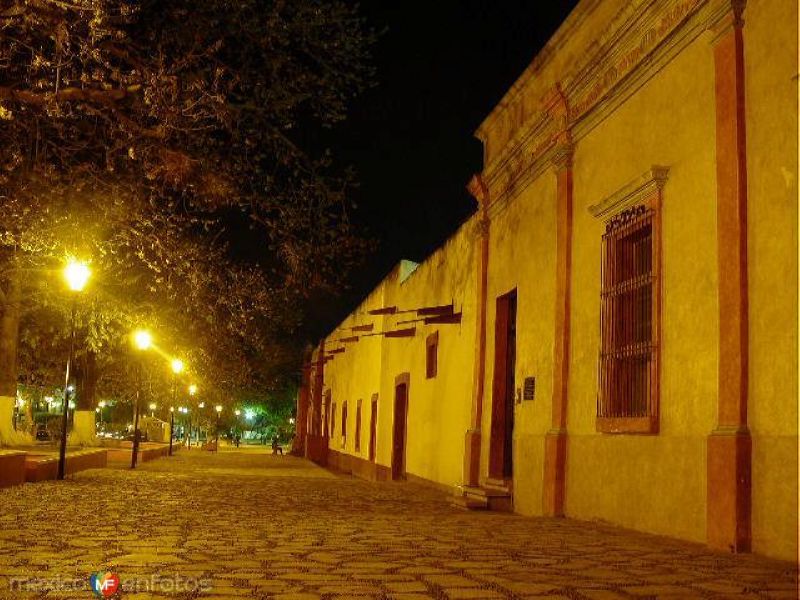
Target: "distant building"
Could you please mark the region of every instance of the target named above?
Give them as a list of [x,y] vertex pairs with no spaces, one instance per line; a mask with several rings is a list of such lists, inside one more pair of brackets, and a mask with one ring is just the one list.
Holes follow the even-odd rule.
[[485,148],[485,168],[469,183],[479,209],[446,243],[418,266],[401,263],[309,357],[298,411],[301,449],[314,459],[367,478],[425,480],[454,491],[456,501],[471,508],[510,509],[523,514],[598,519],[641,530],[707,543],[716,548],[796,559],[798,531],[797,2],[779,0],[687,0],[583,0],[476,132]]

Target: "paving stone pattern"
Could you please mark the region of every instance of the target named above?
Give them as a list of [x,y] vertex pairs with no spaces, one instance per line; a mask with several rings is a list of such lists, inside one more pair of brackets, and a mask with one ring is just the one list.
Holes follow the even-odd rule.
[[[102,569],[117,572],[123,584],[118,596],[127,599],[170,598],[383,599],[564,598],[594,600],[633,598],[724,598],[798,599],[796,566],[751,555],[714,554],[701,545],[628,531],[602,524],[522,517],[510,514],[467,512],[451,507],[442,491],[411,483],[374,483],[334,475],[298,458],[272,456],[258,450],[226,451],[215,454],[194,450],[142,465],[134,472],[122,468],[85,471],[64,482],[44,482],[0,490],[0,598],[93,598],[88,583],[89,574]],[[73,588],[55,582],[74,581]]]

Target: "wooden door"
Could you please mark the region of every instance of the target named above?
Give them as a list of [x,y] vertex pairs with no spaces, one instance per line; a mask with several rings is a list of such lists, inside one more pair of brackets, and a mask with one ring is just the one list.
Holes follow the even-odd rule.
[[405,477],[406,469],[407,416],[408,408],[408,383],[405,382],[396,384],[395,393],[393,437],[392,474],[392,479],[401,479]]
[[378,410],[378,401],[377,394],[372,396],[371,407],[370,428],[369,447],[369,459],[371,462],[375,462],[376,456],[376,441]]
[[517,299],[515,290],[497,298],[495,326],[495,353],[492,398],[492,411],[489,476],[495,479],[510,479],[513,475],[513,447],[514,397],[515,383],[514,378],[516,346],[516,309]]

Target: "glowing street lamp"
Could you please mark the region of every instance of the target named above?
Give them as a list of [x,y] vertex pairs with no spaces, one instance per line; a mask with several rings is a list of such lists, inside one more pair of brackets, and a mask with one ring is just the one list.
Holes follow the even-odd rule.
[[[140,433],[138,426],[139,422],[141,386],[141,363],[138,366],[138,377],[134,408],[134,437],[132,447],[131,469],[135,469],[136,467],[139,445]],[[134,345],[139,351],[146,351],[153,346],[153,338],[151,333],[147,330],[139,329],[134,332],[132,337]]]
[[175,375],[179,375],[184,369],[184,365],[183,361],[177,358],[173,358],[171,362],[171,369]]
[[148,350],[152,345],[153,341],[152,336],[148,331],[144,330],[137,330],[133,335],[134,343],[137,349],[142,350]]
[[154,411],[156,410],[157,406],[157,404],[153,402],[149,404],[149,408],[151,411],[151,417],[154,417]]
[[197,385],[193,384],[191,384],[188,389],[189,394],[192,396],[196,395],[198,390],[198,389]]
[[65,474],[68,414],[70,406],[69,394],[73,391],[70,385],[71,372],[74,359],[75,345],[75,325],[78,295],[85,287],[90,277],[91,273],[87,263],[71,259],[64,268],[63,275],[69,289],[73,291],[71,309],[69,354],[66,369],[62,416],[58,469],[57,478],[63,481]]
[[70,260],[64,270],[64,277],[70,290],[76,292],[83,291],[91,275],[91,271],[88,265],[84,262],[74,260]]
[[234,412],[237,417],[241,415],[241,411],[238,409],[237,408]]

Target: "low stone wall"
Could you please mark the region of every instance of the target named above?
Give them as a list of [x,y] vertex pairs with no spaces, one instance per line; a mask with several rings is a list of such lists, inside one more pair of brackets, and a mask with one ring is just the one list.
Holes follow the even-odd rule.
[[[24,481],[35,482],[57,479],[58,465],[59,459],[57,455],[50,454],[44,455],[26,453],[24,457]],[[66,459],[65,474],[69,475],[81,471],[94,468],[104,468],[107,464],[107,454],[105,450],[99,449],[93,449],[68,453]]]
[[387,481],[391,480],[391,468],[351,455],[339,452],[335,450],[329,449],[327,456],[326,466],[331,469],[355,476],[364,479],[372,481]]
[[25,482],[25,463],[26,453],[21,451],[8,450],[0,451],[0,488],[20,484]]
[[[169,456],[169,448],[168,444],[158,444],[142,443],[139,447],[137,459],[137,463],[147,462],[159,458]],[[109,448],[106,450],[109,462],[118,463],[130,462],[132,454],[132,442],[122,442],[119,447]],[[173,445],[173,454],[179,449],[180,445]]]

